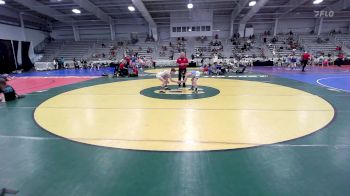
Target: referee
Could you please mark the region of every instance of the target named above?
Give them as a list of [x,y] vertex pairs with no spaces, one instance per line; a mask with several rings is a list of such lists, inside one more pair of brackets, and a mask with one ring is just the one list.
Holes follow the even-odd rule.
[[[184,80],[187,70],[187,66],[189,65],[188,60],[186,57],[185,53],[181,51],[180,56],[177,60],[177,64],[179,69],[178,72],[179,70],[178,77],[178,81],[180,81]],[[184,89],[186,86],[186,85],[184,82],[183,85]],[[181,87],[181,83],[180,82],[179,87]]]

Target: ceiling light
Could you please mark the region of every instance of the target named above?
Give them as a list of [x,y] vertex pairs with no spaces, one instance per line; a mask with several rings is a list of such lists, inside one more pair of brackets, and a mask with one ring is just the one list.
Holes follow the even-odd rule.
[[78,9],[72,9],[72,12],[76,14],[80,14],[82,12]]
[[135,11],[135,7],[131,6],[128,6],[128,10],[132,12]]
[[7,3],[3,0],[0,0],[0,5],[3,5]]
[[319,4],[323,2],[323,0],[314,0],[313,3],[314,4]]
[[188,9],[192,9],[193,8],[193,4],[192,3],[188,3],[187,6]]
[[250,1],[249,4],[250,8],[251,7],[256,5],[256,1]]

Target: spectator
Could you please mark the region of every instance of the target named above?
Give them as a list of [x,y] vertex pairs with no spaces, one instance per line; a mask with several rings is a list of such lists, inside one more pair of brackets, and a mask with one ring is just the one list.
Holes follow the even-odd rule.
[[335,64],[340,67],[341,67],[341,66],[343,63],[344,59],[344,55],[341,53],[337,56],[339,57],[335,60]]
[[74,67],[75,69],[79,69],[80,67],[75,57],[73,60]]
[[126,65],[127,61],[125,60],[124,60],[120,63],[119,68],[119,76],[124,77],[128,75],[128,68],[127,70]]
[[25,97],[22,95],[18,95],[12,86],[8,85],[7,84],[5,79],[1,78],[0,79],[0,102],[4,102],[11,101],[17,99]]

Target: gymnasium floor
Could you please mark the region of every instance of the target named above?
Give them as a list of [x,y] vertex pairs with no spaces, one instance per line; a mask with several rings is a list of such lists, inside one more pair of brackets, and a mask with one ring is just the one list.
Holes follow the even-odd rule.
[[148,196],[160,195],[164,196],[197,195],[209,196],[242,195],[293,196],[297,195],[338,196],[350,195],[350,67],[310,68],[306,73],[275,68],[253,68],[243,75],[230,75],[223,77],[200,77],[200,94],[193,94],[188,90],[178,91],[176,86],[171,86],[173,90],[164,95],[158,93],[159,83],[153,74],[159,70],[148,70],[143,78],[111,78],[98,76],[112,70],[90,71],[67,70],[22,74],[10,83],[21,93],[27,93],[27,98],[0,105],[0,188],[7,188],[21,191],[17,195],[29,196],[96,195]]

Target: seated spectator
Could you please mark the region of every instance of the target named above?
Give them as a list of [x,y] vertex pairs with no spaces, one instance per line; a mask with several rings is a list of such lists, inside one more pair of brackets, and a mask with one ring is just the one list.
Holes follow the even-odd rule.
[[329,60],[326,58],[325,58],[322,63],[322,66],[329,66]]
[[74,67],[75,69],[79,69],[80,67],[75,57],[73,60]]
[[272,37],[274,38],[271,40],[272,43],[276,43],[278,41],[276,37]]
[[120,63],[119,68],[119,76],[123,77],[128,76],[128,69],[126,68],[126,64],[127,64],[126,60],[124,60]]
[[138,77],[138,70],[135,65],[132,69],[132,73],[129,74],[129,77]]
[[203,73],[206,75],[210,74],[209,73],[209,67],[206,65],[205,64],[202,68]]
[[18,95],[12,86],[8,85],[7,84],[5,79],[1,78],[0,79],[0,102],[5,102],[14,100],[25,97],[22,95]]

